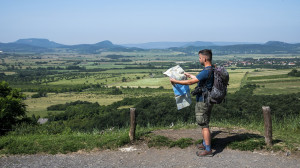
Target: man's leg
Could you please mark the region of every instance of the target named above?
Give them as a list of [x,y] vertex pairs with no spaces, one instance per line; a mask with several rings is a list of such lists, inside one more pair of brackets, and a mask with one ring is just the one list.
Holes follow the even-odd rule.
[[205,146],[205,150],[201,152],[196,152],[197,156],[213,156],[211,148],[211,136],[209,127],[210,115],[211,117],[212,104],[206,104],[201,102],[197,102],[196,107],[196,111],[195,109],[196,114],[196,118],[197,122],[202,129],[202,133],[203,137],[205,143],[203,145]]
[[209,128],[203,128],[202,131],[202,135],[205,142],[205,145],[211,145],[211,136]]

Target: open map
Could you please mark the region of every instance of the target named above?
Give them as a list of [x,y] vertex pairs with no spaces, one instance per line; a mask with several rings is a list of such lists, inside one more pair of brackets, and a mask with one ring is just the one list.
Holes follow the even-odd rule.
[[[175,84],[173,85],[173,89],[175,96],[176,103],[177,105],[177,109],[179,110],[190,105],[191,103],[191,97],[190,92],[189,85],[185,85]],[[184,70],[178,65],[175,66],[169,69],[166,72],[162,73],[168,76],[177,80],[186,80],[187,78],[184,74]]]

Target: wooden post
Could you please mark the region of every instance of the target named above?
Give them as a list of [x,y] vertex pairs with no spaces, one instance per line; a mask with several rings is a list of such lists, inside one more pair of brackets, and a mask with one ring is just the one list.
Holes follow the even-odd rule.
[[132,143],[135,139],[135,135],[136,125],[135,110],[137,109],[133,108],[130,108],[130,129],[129,134],[130,140]]
[[265,141],[267,146],[272,146],[272,125],[271,114],[271,110],[269,106],[264,106],[262,107],[264,119],[265,135]]

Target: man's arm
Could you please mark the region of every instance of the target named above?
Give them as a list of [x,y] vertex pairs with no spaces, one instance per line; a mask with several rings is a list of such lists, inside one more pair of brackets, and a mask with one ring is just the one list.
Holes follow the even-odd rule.
[[195,77],[195,78],[190,77],[193,79],[186,80],[182,80],[180,81],[173,78],[170,78],[170,82],[173,84],[189,85],[191,85],[195,83],[199,82],[199,80],[193,75],[191,75]]

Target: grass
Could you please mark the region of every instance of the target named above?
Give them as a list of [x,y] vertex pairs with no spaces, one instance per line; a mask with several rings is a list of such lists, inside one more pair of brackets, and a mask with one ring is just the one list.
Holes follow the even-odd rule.
[[[147,69],[145,71],[140,73],[127,70],[115,70],[111,73],[109,73],[105,71],[102,73],[91,73],[89,74],[93,74],[86,77],[79,77],[75,79],[63,79],[53,82],[49,82],[48,85],[72,85],[93,84],[98,84],[96,83],[102,84],[100,83],[106,84],[112,86],[131,86],[131,84],[126,84],[132,82],[136,82],[143,83],[137,86],[147,86],[147,83],[139,82],[145,78],[149,78],[149,74],[150,72],[154,74],[156,73],[161,74],[163,73],[161,71],[153,70],[152,71],[148,69],[148,72]],[[127,82],[124,82],[123,79],[126,79]]]
[[230,143],[229,143],[228,147],[235,150],[249,151],[260,150],[266,148],[264,138],[248,137],[242,137],[241,135],[241,138],[234,141]]
[[[89,151],[97,149],[116,149],[130,143],[128,134],[129,128],[115,129],[108,129],[103,131],[95,130],[89,133],[81,132],[73,132],[69,129],[65,128],[64,130],[55,134],[36,133],[34,134],[12,133],[8,135],[0,137],[0,155],[13,154],[27,154],[46,153],[53,154],[75,152],[80,150]],[[298,144],[300,144],[299,131],[300,129],[296,122],[300,122],[300,117],[297,121],[293,121],[292,126],[286,124],[274,125],[273,130],[273,140],[274,146],[270,147],[265,146],[263,135],[248,133],[242,133],[235,136],[235,137],[228,141],[228,138],[213,138],[212,140],[213,148],[220,143],[224,146],[232,149],[252,151],[264,149],[277,151],[280,150],[284,151],[285,150],[295,151]],[[144,141],[150,147],[160,148],[165,147],[171,148],[174,147],[185,148],[198,143],[202,143],[202,139],[196,141],[191,138],[183,138],[176,140],[170,140],[169,138],[159,135],[152,134],[151,131],[161,129],[169,129],[169,127],[141,127],[137,126],[136,135],[137,142]],[[249,128],[263,132],[263,127],[262,123],[256,123],[252,125],[243,125],[241,122],[238,126],[235,124],[231,124],[228,122],[212,122],[211,127],[220,126],[230,129]],[[195,128],[195,124],[180,123],[174,126],[175,129],[184,129]],[[285,122],[291,122],[289,118]]]
[[241,82],[243,78],[244,77],[246,72],[236,73],[237,72],[233,73],[230,73],[229,71],[229,79],[230,77],[229,81],[228,92],[230,93],[234,93],[232,92],[238,91],[241,86]]
[[168,138],[164,136],[158,135],[152,135],[148,136],[150,140],[147,143],[149,148],[154,147],[158,148],[165,147],[171,147],[169,148],[176,147],[180,147],[182,149],[187,147],[193,144],[194,144],[194,140],[191,138],[182,138],[175,141],[171,140]]
[[285,94],[295,93],[300,91],[300,78],[298,77],[291,77],[287,75],[291,70],[291,69],[278,70],[270,69],[260,69],[257,71],[253,71],[249,72],[246,81],[246,83],[257,84],[261,86],[262,87],[254,89],[254,94],[261,95]]
[[280,81],[282,82],[266,83],[260,84],[261,87],[254,90],[254,94],[261,95],[270,95],[287,94],[296,93],[300,91],[300,81]]
[[[48,95],[47,97],[35,98],[30,98],[25,100],[24,102],[27,106],[28,116],[32,116],[32,114],[38,115],[42,117],[46,116],[48,112],[47,111],[47,107],[58,104],[66,104],[64,103],[80,100],[82,101],[97,102],[101,105],[109,105],[115,102],[122,100],[124,97],[121,95],[112,95],[102,94],[92,93],[82,92],[78,93],[72,92],[70,93],[60,93],[56,94],[54,93],[50,93],[46,94]],[[24,93],[27,95],[31,95],[34,93],[26,92]]]
[[[263,137],[264,133],[264,123],[257,121],[251,121],[251,123],[245,123],[237,121],[223,121],[212,121],[211,126],[226,128],[231,129],[244,128],[242,129],[250,130],[259,131],[262,137],[256,136],[251,135],[247,137],[239,137],[235,140],[233,144],[229,144],[228,148],[243,150],[265,149],[270,150],[280,150],[284,151],[286,150],[295,151],[300,145],[300,116],[292,118],[285,118],[280,122],[273,122],[277,120],[273,117],[272,119],[273,141],[274,146],[270,148],[263,145],[264,139]],[[255,146],[260,146],[256,149]]]
[[8,135],[0,138],[0,154],[26,154],[47,153],[51,154],[64,153],[75,152],[79,150],[85,150],[89,151],[95,148],[104,149],[114,149],[129,143],[128,130],[123,129],[111,132],[108,132],[101,134],[99,132],[89,133],[69,133],[54,135]]
[[165,78],[147,78],[138,80],[130,81],[131,82],[116,83],[109,86],[122,86],[139,87],[137,86],[144,87],[157,88],[161,86],[162,86],[166,89],[172,89],[172,86],[170,82],[168,77],[163,77]]

